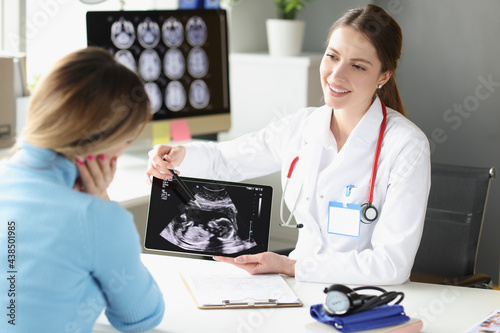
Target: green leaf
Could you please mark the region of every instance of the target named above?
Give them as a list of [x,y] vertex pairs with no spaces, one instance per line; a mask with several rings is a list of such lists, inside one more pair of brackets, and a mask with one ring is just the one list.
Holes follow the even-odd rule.
[[293,10],[297,10],[298,8],[296,7],[300,7],[301,3],[301,0],[291,0],[286,6],[284,10],[285,13],[288,13],[292,11]]
[[312,2],[314,0],[274,0],[277,7],[278,14],[278,18],[284,19],[288,19],[293,20],[298,12],[304,10],[305,6],[304,1],[308,2]]

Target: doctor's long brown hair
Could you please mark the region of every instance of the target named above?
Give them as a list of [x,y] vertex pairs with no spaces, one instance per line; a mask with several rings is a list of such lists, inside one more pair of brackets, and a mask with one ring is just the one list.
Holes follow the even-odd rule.
[[327,44],[334,30],[342,26],[349,26],[360,32],[371,41],[376,50],[379,59],[382,65],[381,72],[392,71],[392,76],[381,89],[377,89],[376,93],[387,106],[397,111],[406,116],[405,112],[397,86],[395,79],[395,73],[401,53],[402,43],[402,34],[400,26],[397,23],[386,11],[375,5],[369,4],[364,7],[350,10],[346,13],[332,25],[329,31]]

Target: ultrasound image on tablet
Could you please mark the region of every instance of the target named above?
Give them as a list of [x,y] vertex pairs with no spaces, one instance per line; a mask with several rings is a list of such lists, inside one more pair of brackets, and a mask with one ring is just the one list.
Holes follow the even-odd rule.
[[272,191],[270,186],[214,181],[191,178],[183,178],[185,183],[194,195],[197,205],[175,180],[162,180],[155,178],[152,187],[145,243],[146,249],[204,255],[235,256],[266,251],[268,246]]

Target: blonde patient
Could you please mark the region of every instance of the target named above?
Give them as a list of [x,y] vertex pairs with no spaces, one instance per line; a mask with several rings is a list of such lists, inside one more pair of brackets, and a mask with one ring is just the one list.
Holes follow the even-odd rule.
[[[127,146],[133,141],[150,117],[147,95],[142,82],[137,75],[119,63],[104,49],[89,47],[71,53],[59,60],[46,76],[38,83],[31,97],[26,126],[17,144],[17,150],[11,158],[0,163],[0,228],[7,231],[7,222],[16,233],[16,301],[18,305],[15,327],[19,332],[90,332],[102,309],[112,325],[118,330],[140,332],[153,328],[162,320],[164,309],[163,297],[155,281],[141,262],[139,238],[131,215],[117,203],[108,200],[107,189],[115,174],[117,160]],[[3,319],[0,323],[0,332],[10,331],[13,326]],[[8,304],[7,293],[2,293],[0,304]],[[7,280],[1,279],[0,289],[8,290]],[[1,251],[0,260],[7,263],[7,251]]]

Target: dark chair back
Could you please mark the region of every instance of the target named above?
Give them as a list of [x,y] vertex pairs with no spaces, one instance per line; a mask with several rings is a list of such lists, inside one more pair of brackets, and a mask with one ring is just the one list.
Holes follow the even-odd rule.
[[463,277],[475,274],[475,269],[477,253],[491,181],[495,176],[495,168],[467,167],[433,163],[431,171],[431,185],[422,239],[413,268],[412,273],[438,276],[446,278],[450,283]]

